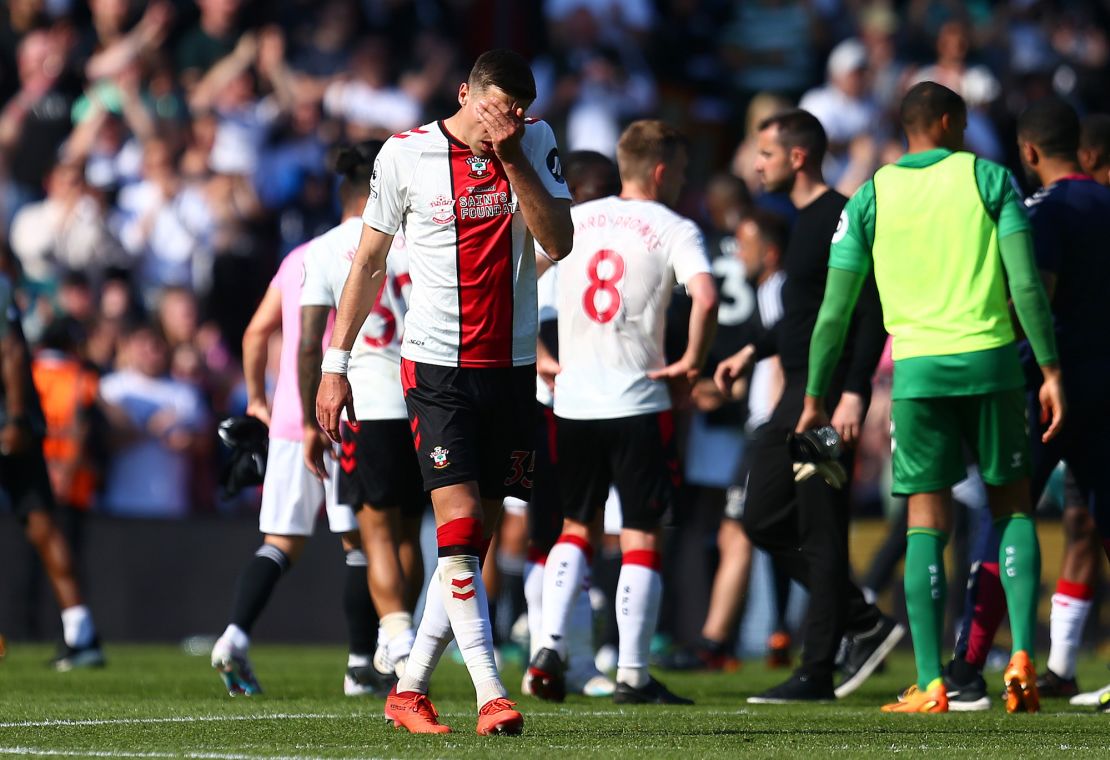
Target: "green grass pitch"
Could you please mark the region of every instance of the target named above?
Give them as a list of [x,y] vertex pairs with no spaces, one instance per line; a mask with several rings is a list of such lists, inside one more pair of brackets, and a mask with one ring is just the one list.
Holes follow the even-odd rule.
[[[907,652],[898,652],[885,673],[874,676],[857,694],[834,705],[803,707],[750,706],[743,697],[775,683],[785,675],[752,661],[736,674],[665,674],[663,680],[677,692],[697,699],[694,708],[618,707],[608,700],[573,697],[560,706],[527,697],[518,699],[527,721],[523,737],[478,737],[474,732],[476,713],[471,686],[463,668],[446,659],[431,686],[440,717],[457,732],[443,737],[409,736],[382,721],[380,700],[343,697],[341,685],[345,652],[337,647],[255,646],[252,657],[266,694],[255,698],[229,698],[204,657],[189,657],[176,647],[121,645],[107,647],[108,669],[59,674],[44,667],[51,652],[46,646],[13,644],[0,664],[0,756],[135,758],[189,757],[210,760],[255,760],[263,758],[330,758],[535,757],[539,758],[606,757],[634,760],[659,757],[687,760],[734,756],[807,758],[870,756],[903,753],[919,757],[956,758],[1110,757],[1110,715],[1071,707],[1063,700],[1048,700],[1041,715],[1006,715],[998,699],[989,713],[931,716],[879,714],[878,706],[911,680],[912,662]],[[1110,679],[1102,663],[1084,658],[1078,675],[1084,688],[1096,688]],[[511,692],[518,693],[521,671],[509,666],[504,673]]]

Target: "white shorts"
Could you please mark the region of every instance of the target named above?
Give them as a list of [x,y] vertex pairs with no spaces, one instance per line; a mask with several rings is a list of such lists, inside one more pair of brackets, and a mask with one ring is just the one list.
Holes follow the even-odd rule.
[[305,467],[303,456],[303,444],[299,441],[270,438],[259,522],[260,532],[269,535],[312,536],[321,503],[325,504],[331,533],[345,533],[358,529],[357,519],[350,506],[337,504],[335,499],[338,470],[335,461],[325,457],[325,463],[330,466],[329,479],[323,484]]

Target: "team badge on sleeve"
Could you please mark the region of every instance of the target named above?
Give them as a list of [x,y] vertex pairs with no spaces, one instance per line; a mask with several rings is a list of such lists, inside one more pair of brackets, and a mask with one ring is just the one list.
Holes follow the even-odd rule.
[[429,455],[433,462],[434,469],[442,469],[448,466],[449,464],[447,457],[449,450],[445,449],[441,446],[436,446]]
[[380,159],[376,159],[373,168],[370,183],[369,194],[371,199],[376,199],[379,194],[380,185],[381,167]]
[[834,244],[838,243],[846,237],[849,229],[849,219],[847,210],[843,210],[840,216],[833,236],[831,242]]
[[565,183],[565,179],[562,174],[561,162],[557,148],[552,148],[548,154],[546,160],[547,167],[555,180],[561,184]]

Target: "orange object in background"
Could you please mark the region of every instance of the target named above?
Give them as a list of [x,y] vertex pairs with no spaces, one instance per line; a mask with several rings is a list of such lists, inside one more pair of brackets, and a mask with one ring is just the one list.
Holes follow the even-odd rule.
[[88,452],[84,450],[87,438],[88,410],[95,405],[99,380],[97,374],[78,359],[50,351],[43,351],[36,356],[32,364],[32,373],[46,422],[47,432],[43,449],[55,497],[60,504],[84,511],[90,508],[98,483],[98,475],[88,459]]

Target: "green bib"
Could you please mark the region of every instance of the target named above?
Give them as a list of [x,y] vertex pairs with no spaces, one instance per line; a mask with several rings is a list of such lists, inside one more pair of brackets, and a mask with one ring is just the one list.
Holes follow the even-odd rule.
[[998,245],[998,223],[986,210],[978,188],[973,153],[958,152],[922,169],[887,164],[874,175],[875,205],[875,234],[872,252],[876,281],[881,297],[886,329],[893,336],[892,355],[895,360],[926,356],[941,356],[999,348],[1016,340],[1009,313],[1004,271]]

